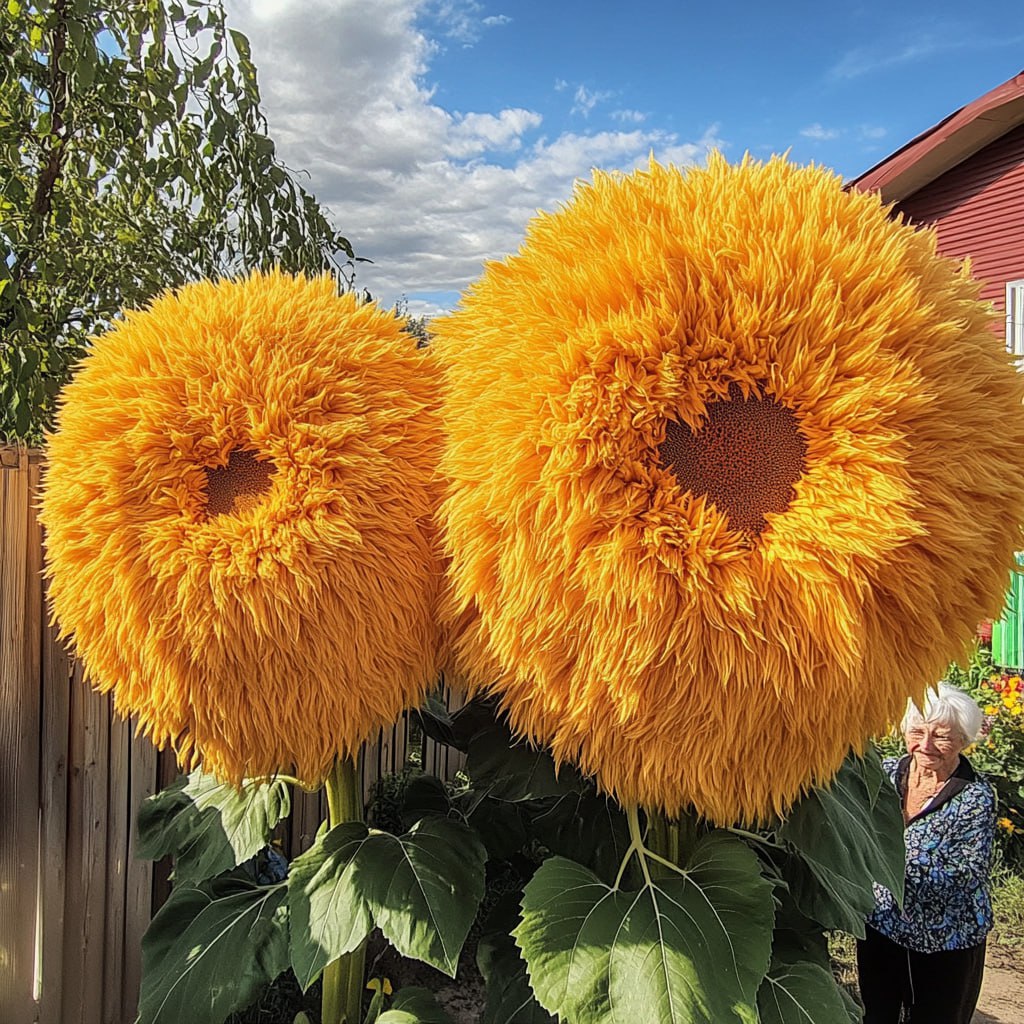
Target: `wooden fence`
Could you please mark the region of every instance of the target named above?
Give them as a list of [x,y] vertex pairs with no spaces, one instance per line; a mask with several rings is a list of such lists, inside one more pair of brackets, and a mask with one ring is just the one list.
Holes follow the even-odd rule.
[[[140,976],[140,937],[169,890],[168,866],[136,859],[134,817],[141,800],[177,777],[173,758],[134,735],[133,727],[112,714],[111,700],[90,690],[48,624],[42,576],[42,535],[34,510],[43,459],[38,451],[0,446],[0,914],[0,1022],[6,1024],[129,1024],[134,1020]],[[364,795],[383,774],[401,771],[410,758],[408,725],[404,721],[365,749],[362,760]],[[278,830],[285,854],[291,858],[309,846],[327,810],[322,794],[294,792],[291,817]],[[447,778],[459,765],[457,753],[422,739],[418,759],[426,770]]]

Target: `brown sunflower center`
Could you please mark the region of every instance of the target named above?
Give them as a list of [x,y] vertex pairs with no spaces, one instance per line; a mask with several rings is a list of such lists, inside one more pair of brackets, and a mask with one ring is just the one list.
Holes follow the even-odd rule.
[[666,423],[666,438],[658,447],[661,464],[672,471],[681,487],[697,495],[705,495],[719,510],[727,515],[732,528],[758,536],[767,524],[764,514],[784,512],[795,496],[794,485],[805,471],[807,445],[793,410],[767,397],[752,396],[746,399],[734,387],[728,399],[710,403],[707,407],[707,422],[696,432],[683,424],[673,421]]
[[207,480],[207,514],[211,516],[243,512],[255,506],[269,489],[274,468],[272,462],[259,460],[252,451],[236,449],[230,452],[227,466],[205,468]]

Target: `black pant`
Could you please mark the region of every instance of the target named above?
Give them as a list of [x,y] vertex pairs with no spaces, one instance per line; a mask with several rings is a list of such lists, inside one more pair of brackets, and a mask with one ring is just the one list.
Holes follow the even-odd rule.
[[926,954],[908,950],[868,927],[866,939],[857,942],[857,958],[861,997],[865,1007],[864,1024],[898,1024],[902,1006],[909,1008],[909,1024],[970,1024],[981,988],[985,956],[985,942],[972,948]]

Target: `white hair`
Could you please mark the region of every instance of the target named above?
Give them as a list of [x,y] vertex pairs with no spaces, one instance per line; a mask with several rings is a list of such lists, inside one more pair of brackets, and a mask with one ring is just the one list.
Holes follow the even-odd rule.
[[939,724],[954,728],[961,734],[966,745],[977,739],[985,717],[976,702],[966,693],[946,681],[941,681],[937,686],[926,693],[923,710],[918,708],[912,700],[908,701],[907,710],[901,723],[901,731],[906,733],[909,728],[922,724]]

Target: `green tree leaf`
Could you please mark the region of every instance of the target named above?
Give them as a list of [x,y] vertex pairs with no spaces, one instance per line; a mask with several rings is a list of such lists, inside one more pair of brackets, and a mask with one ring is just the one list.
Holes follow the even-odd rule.
[[292,863],[288,882],[291,913],[291,961],[301,985],[306,989],[329,962],[355,949],[375,924],[402,955],[424,961],[454,977],[459,955],[484,891],[484,850],[472,831],[458,822],[442,818],[423,818],[401,837],[369,829],[358,823],[345,823],[330,830]]
[[169,854],[175,858],[174,879],[178,884],[210,878],[245,861],[266,846],[275,827],[290,812],[290,793],[287,784],[278,780],[269,783],[247,780],[239,790],[208,775],[196,772],[178,779],[165,789],[144,801],[140,808],[137,821],[140,856],[154,860]]
[[869,750],[864,759],[851,756],[846,760],[830,787],[814,790],[797,803],[777,831],[778,839],[798,856],[784,859],[780,867],[802,912],[824,926],[863,937],[865,919],[874,906],[871,883],[877,881],[902,899],[905,864],[902,815],[893,786],[878,782],[880,768],[876,754]]
[[288,928],[285,886],[259,887],[239,878],[225,876],[196,886],[178,885],[151,923],[142,943],[143,971],[137,1024],[221,1024],[228,1015],[250,1004],[288,965]]
[[522,922],[513,932],[526,960],[533,989],[544,1008],[576,1024],[723,1024],[730,1021],[756,1022],[755,997],[769,961],[773,915],[772,886],[761,877],[755,855],[740,840],[719,831],[700,839],[684,876],[669,873],[632,892],[609,887],[588,869],[558,856],[545,862],[525,887]]
[[433,994],[426,989],[417,987],[406,987],[396,993],[390,1008],[382,1013],[377,1019],[377,1024],[451,1024],[451,1019],[438,1005]]
[[0,438],[38,442],[53,413],[56,397],[96,331],[105,329],[126,308],[142,306],[159,291],[202,277],[221,277],[278,264],[288,271],[327,272],[350,286],[351,245],[276,154],[259,102],[257,78],[244,35],[233,32],[234,58],[223,49],[229,31],[223,0],[190,0],[189,5],[133,1],[116,5],[89,0],[53,5],[28,5],[10,0],[0,21],[0,236],[0,267],[12,283],[0,309],[0,373],[7,375],[9,354],[43,347],[46,355],[27,378],[14,381],[14,397],[0,405]]

